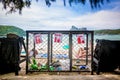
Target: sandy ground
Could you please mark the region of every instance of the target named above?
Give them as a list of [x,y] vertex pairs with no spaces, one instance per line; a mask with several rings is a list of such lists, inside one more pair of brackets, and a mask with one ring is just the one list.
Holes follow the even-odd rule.
[[86,74],[88,75],[74,73],[70,74],[72,73],[63,74],[59,73],[61,74],[55,74],[41,73],[42,74],[38,73],[30,73],[26,75],[27,74],[19,74],[19,76],[15,76],[15,74],[14,73],[10,73],[8,74],[0,75],[0,80],[120,80],[120,75],[112,74],[108,74],[94,75]]
[[96,75],[94,72],[94,76],[93,74],[92,76],[90,72],[80,72],[82,73],[74,72],[70,72],[64,73],[66,72],[62,73],[64,72],[57,73],[59,72],[54,73],[42,72],[43,73],[37,72],[35,72],[26,74],[25,69],[25,62],[19,65],[23,67],[22,68],[20,72],[19,70],[19,75],[17,76],[15,76],[15,73],[11,73],[0,75],[0,80],[120,80],[120,74],[110,73],[101,73],[100,75]]

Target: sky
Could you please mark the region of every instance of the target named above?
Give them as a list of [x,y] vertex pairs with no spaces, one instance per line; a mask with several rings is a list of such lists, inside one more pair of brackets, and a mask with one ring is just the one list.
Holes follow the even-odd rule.
[[49,7],[45,4],[44,0],[39,0],[39,2],[35,2],[35,0],[32,0],[32,3],[30,8],[23,8],[22,13],[22,15],[21,16],[18,12],[11,14],[7,14],[6,16],[6,12],[9,10],[4,10],[2,5],[0,2],[0,25],[7,25],[16,26],[22,29],[27,30],[70,30],[71,26],[75,26],[79,28],[85,27],[89,30],[107,29],[120,29],[120,0],[110,0],[110,2],[108,3],[105,2],[104,5],[101,6],[101,8],[93,9],[92,10],[88,2],[87,1],[85,5],[81,4],[74,5],[74,3],[71,8],[67,2],[66,8],[63,4],[62,0],[56,0],[56,2],[53,2],[51,6]]

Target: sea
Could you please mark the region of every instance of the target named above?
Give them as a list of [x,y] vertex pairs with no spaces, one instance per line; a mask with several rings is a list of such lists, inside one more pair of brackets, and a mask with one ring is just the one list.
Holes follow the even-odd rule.
[[94,40],[98,39],[102,39],[111,40],[120,40],[120,34],[118,35],[94,35]]

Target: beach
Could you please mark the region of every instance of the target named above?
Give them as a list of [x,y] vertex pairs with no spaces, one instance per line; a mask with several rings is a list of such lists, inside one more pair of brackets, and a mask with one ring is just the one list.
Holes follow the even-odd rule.
[[[96,75],[95,71],[93,76],[92,74],[91,76],[91,72],[54,72],[56,73],[50,72],[31,72],[33,73],[29,72],[30,73],[26,74],[26,61],[20,64],[21,70],[19,71],[19,75],[17,76],[14,75],[14,73],[10,73],[2,75],[0,75],[0,80],[120,80],[120,74],[119,76],[120,72],[119,74],[113,72],[109,73],[103,73],[102,71],[100,75]],[[39,47],[37,47],[39,54],[43,53],[46,54],[48,53],[47,50],[46,44],[48,43],[45,43],[45,48],[42,43],[41,45],[43,46],[42,49],[43,47],[43,51],[40,46],[36,45]],[[54,49],[53,53],[55,55],[60,53],[61,54],[68,54],[69,51],[67,49],[65,50],[61,48],[60,47],[58,51],[55,51]],[[46,60],[48,59],[44,58],[42,58],[39,56],[40,58],[35,59],[38,61],[36,62],[42,62],[40,63],[44,63],[44,61],[44,59],[45,59],[45,63],[48,61]],[[78,50],[78,48],[74,48],[73,54],[76,54]],[[73,56],[73,64],[75,63],[74,59],[76,59],[74,55]],[[91,65],[91,63],[90,61],[88,65]],[[56,56],[53,56],[53,60],[54,58]],[[57,47],[52,48],[55,49]],[[55,43],[54,46],[56,45]],[[64,45],[60,46],[61,47]],[[87,58],[90,59],[92,58]],[[43,62],[41,60],[42,59],[43,61]],[[31,46],[30,47],[31,49]],[[84,58],[83,59],[84,61]]]
[[120,80],[120,75],[115,73],[101,73],[100,75],[96,75],[96,73],[93,74],[95,75],[91,75],[91,73],[89,72],[79,72],[81,73],[75,72],[58,72],[54,73],[46,72],[34,72],[26,74],[25,68],[25,64],[27,63],[24,62],[20,64],[21,68],[20,72],[19,70],[19,75],[17,76],[16,77],[14,73],[9,73],[1,75],[0,76],[0,80]]

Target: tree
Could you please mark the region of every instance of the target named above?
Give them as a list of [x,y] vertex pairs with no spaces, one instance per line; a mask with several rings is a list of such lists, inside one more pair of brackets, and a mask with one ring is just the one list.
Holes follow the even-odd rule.
[[[23,8],[26,7],[30,7],[32,0],[0,0],[0,3],[2,3],[4,9],[5,9],[9,8],[10,10],[9,9],[8,13],[12,13],[18,11],[19,11],[19,14],[21,14]],[[91,8],[97,8],[104,4],[105,1],[109,2],[109,0],[89,0],[89,2],[91,6]],[[72,3],[77,3],[75,4],[80,3],[85,4],[86,2],[86,0],[64,0],[63,1],[64,6],[66,6],[66,2],[68,1],[69,5],[72,6]],[[51,2],[55,2],[57,0],[45,0],[46,5],[49,7],[50,7],[51,3]],[[37,2],[40,0],[36,0]]]

